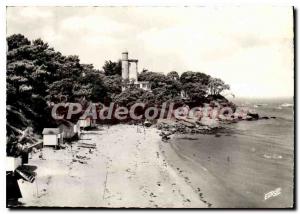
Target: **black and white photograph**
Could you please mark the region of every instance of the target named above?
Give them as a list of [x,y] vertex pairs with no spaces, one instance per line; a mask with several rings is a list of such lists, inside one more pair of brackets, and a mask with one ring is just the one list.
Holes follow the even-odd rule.
[[11,5],[6,7],[6,66],[3,76],[6,80],[6,116],[6,154],[5,160],[6,176],[6,208],[202,208],[206,209],[227,208],[295,208],[295,75],[295,19],[296,9],[292,6],[257,5],[253,6],[87,6],[31,6]]

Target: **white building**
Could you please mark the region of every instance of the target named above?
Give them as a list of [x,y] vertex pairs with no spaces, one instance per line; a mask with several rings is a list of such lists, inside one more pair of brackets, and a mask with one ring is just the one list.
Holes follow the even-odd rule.
[[6,157],[6,171],[13,171],[17,168],[22,165],[22,160],[21,156],[17,156],[19,157]]
[[44,128],[43,133],[42,131],[43,137],[43,145],[46,146],[57,146],[61,143],[63,143],[63,135],[59,128]]
[[79,124],[80,128],[95,127],[96,127],[96,120],[91,118],[92,117],[86,117],[85,119],[81,118],[77,121],[79,121]]
[[91,126],[91,122],[90,118],[81,119],[83,118],[81,118],[77,121],[79,121],[79,124],[80,128],[84,128],[89,127]]

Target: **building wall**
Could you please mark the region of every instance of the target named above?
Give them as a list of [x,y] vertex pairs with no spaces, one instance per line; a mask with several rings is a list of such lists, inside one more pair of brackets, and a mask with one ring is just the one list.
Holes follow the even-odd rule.
[[17,167],[22,165],[22,159],[19,155],[19,157],[6,157],[6,171],[14,171]]
[[129,68],[129,79],[131,80],[135,80],[133,81],[137,82],[137,66],[138,66],[136,62],[131,62]]
[[79,126],[84,128],[85,126],[86,128],[86,124],[85,120],[79,120]]
[[91,126],[91,121],[88,117],[86,120],[79,120],[80,122],[79,121],[80,127],[82,127],[83,128]]
[[123,52],[122,55],[122,78],[124,79],[128,79],[129,77],[129,65],[128,56],[128,52]]
[[58,145],[58,136],[56,135],[44,135],[43,138],[43,145],[48,146],[54,146]]
[[128,79],[129,77],[129,61],[127,60],[122,60],[122,79]]

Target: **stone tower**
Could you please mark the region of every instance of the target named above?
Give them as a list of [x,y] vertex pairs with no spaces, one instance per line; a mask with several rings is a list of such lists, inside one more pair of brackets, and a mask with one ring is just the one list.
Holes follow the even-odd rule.
[[126,51],[124,52],[122,52],[122,79],[126,80],[127,79],[129,78],[129,67],[128,52]]
[[[128,56],[128,52],[126,51],[124,52],[122,52],[122,79],[127,80],[134,80],[134,82],[137,82],[138,64],[138,60],[136,59],[129,59]],[[131,67],[131,62],[134,65],[132,66]]]
[[134,85],[134,87],[149,91],[151,91],[151,89],[150,85],[148,81],[138,81],[138,60],[136,59],[129,59],[128,57],[128,53],[129,52],[125,51],[123,52],[122,53],[122,64],[121,62],[122,68],[122,80],[129,80],[129,83],[128,81],[124,81],[125,84],[122,84],[122,91],[123,91],[130,86]]

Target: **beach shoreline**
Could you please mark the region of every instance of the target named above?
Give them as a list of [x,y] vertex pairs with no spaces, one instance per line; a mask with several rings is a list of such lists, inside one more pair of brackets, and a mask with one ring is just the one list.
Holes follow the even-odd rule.
[[[230,125],[230,129],[221,131],[217,134],[213,135],[207,134],[176,134],[171,136],[171,139],[162,144],[162,149],[168,163],[180,172],[181,171],[182,177],[187,177],[190,185],[195,189],[201,186],[201,191],[208,202],[212,202],[214,208],[287,208],[293,206],[293,151],[288,145],[293,141],[290,136],[282,136],[278,130],[277,135],[271,131],[274,127],[283,122],[279,119],[272,121],[243,122],[236,124]],[[278,190],[278,193],[272,197],[265,197],[270,193]],[[268,137],[268,133],[272,133],[273,138]],[[267,124],[269,128],[262,130]]]
[[[108,207],[117,208],[121,207],[158,208],[239,208],[290,207],[290,194],[289,179],[264,184],[267,178],[263,177],[265,173],[259,170],[258,162],[269,161],[261,152],[267,152],[272,147],[266,147],[257,142],[252,142],[253,135],[250,136],[249,141],[244,142],[248,137],[222,131],[211,134],[194,134],[174,133],[169,135],[169,139],[164,140],[161,130],[155,125],[148,127],[137,125],[120,124],[109,126],[98,126],[98,130],[84,131],[81,140],[72,143],[64,149],[58,150],[46,147],[41,151],[33,155],[28,164],[37,166],[35,183],[20,182],[21,190],[24,197],[20,200],[25,206],[44,207]],[[282,186],[284,194],[265,200],[263,194]],[[252,178],[253,182],[247,183],[247,169],[253,171],[252,177],[258,172],[263,176]],[[234,126],[256,126],[255,122],[250,122],[244,121]],[[82,143],[96,145],[96,149],[77,147]],[[258,121],[257,124],[275,123],[271,121]],[[234,183],[227,179],[244,178]],[[283,160],[289,158],[288,154],[281,154]],[[58,189],[67,189],[63,193]],[[275,168],[271,173],[277,173]],[[279,164],[281,160],[274,160]],[[222,176],[226,177],[225,181]]]
[[[227,189],[226,184],[222,183],[219,179],[200,163],[191,158],[180,153],[180,150],[176,146],[176,144],[170,142],[173,140],[171,138],[170,141],[166,143],[160,143],[161,150],[164,155],[166,160],[172,168],[173,167],[177,172],[180,177],[183,177],[187,185],[191,186],[195,193],[199,195],[200,200],[209,205],[209,207],[218,208],[245,208],[249,207],[250,202],[246,203],[241,198],[242,196],[234,192]],[[180,134],[173,136],[174,137],[178,137]]]
[[51,148],[44,148],[39,152],[33,155],[29,161],[29,165],[37,166],[36,172],[37,174],[35,183],[19,182],[23,196],[21,200],[25,207],[38,207],[42,206],[51,207],[107,207],[176,208],[203,208],[212,207],[212,203],[206,201],[204,197],[198,191],[188,184],[186,179],[181,176],[179,172],[168,164],[160,148],[161,138],[157,129],[153,127],[147,128],[135,125],[121,125],[100,127],[100,131],[86,131],[81,138],[86,143],[96,143],[96,149],[84,148],[77,147],[75,141],[72,145],[60,150],[55,150]]

